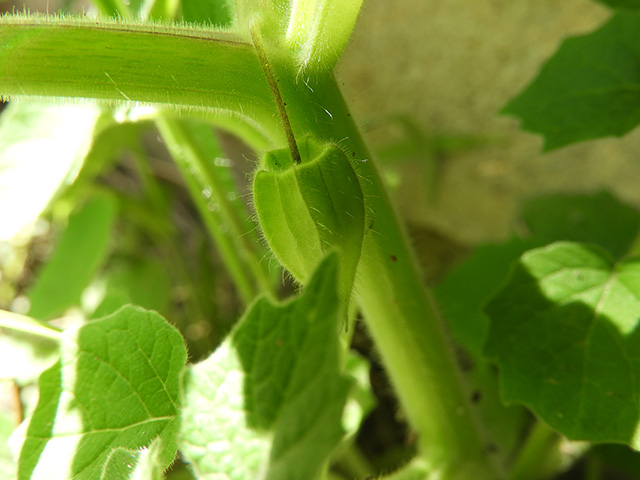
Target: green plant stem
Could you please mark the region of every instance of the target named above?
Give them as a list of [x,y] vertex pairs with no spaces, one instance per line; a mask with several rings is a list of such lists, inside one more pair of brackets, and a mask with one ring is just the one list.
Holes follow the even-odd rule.
[[317,79],[305,78],[304,73],[293,70],[286,58],[277,59],[278,50],[274,47],[270,61],[276,75],[296,136],[311,133],[320,139],[337,142],[351,154],[354,166],[360,177],[368,211],[365,237],[356,282],[356,293],[368,327],[411,425],[420,435],[420,453],[433,471],[445,478],[492,479],[499,478],[485,452],[481,429],[477,420],[472,414],[467,393],[448,338],[429,291],[425,288],[412,251],[370,154],[349,112],[333,76],[328,73]]
[[[259,256],[254,242],[227,197],[227,193],[218,180],[208,169],[206,156],[190,138],[187,129],[180,121],[163,114],[158,114],[156,124],[166,144],[185,180],[188,188],[208,231],[218,247],[224,262],[230,273],[244,303],[248,304],[260,292],[274,293],[273,287],[265,268],[265,264]],[[214,201],[220,212],[213,212],[208,206]],[[205,188],[211,192],[211,200],[202,195]],[[228,233],[223,229],[228,227]]]
[[562,456],[559,451],[559,447],[561,438],[557,433],[541,421],[536,421],[524,444],[521,448],[508,476],[508,480],[538,480],[550,477],[557,472],[562,462]]
[[0,310],[0,328],[4,328],[32,334],[39,336],[48,338],[59,341],[61,336],[62,331],[61,330],[46,323],[37,320],[31,317],[26,316],[3,310]]
[[586,462],[585,469],[584,480],[603,480],[603,462],[598,458],[593,456],[589,456]]

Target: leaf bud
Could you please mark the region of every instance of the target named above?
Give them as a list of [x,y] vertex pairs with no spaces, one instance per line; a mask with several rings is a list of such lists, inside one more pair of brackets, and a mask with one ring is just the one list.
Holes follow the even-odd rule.
[[288,149],[271,151],[265,154],[253,182],[254,205],[266,240],[276,256],[287,270],[301,283],[306,283],[316,267],[328,251],[335,249],[339,250],[341,259],[340,288],[349,299],[361,250],[365,219],[363,195],[357,175],[344,151],[335,144],[321,143],[308,136],[302,139],[298,146],[301,159],[300,165],[294,162]]

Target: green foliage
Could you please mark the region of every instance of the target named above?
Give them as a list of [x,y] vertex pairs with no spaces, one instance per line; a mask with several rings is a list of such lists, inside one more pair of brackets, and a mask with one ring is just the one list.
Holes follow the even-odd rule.
[[640,316],[640,269],[637,259],[615,263],[605,251],[582,244],[561,242],[525,253],[514,269],[507,284],[487,306],[487,312],[492,320],[486,347],[487,354],[497,359],[500,370],[504,399],[509,402],[518,401],[526,404],[548,424],[570,438],[602,442],[624,442],[640,448],[635,434],[639,413],[635,380],[640,368],[634,352],[638,352],[637,321]]
[[559,49],[545,65],[536,79],[518,96],[505,107],[502,112],[520,117],[523,128],[543,135],[545,139],[545,149],[549,150],[580,141],[609,136],[622,136],[640,124],[640,114],[638,109],[631,107],[639,102],[637,71],[640,66],[636,46],[640,41],[640,12],[619,11],[603,26],[593,33],[565,40]]
[[31,305],[29,314],[37,319],[48,320],[62,313],[64,309],[80,303],[81,296],[98,267],[107,255],[111,231],[116,213],[116,206],[112,198],[104,197],[97,197],[72,216],[54,254],[39,275],[38,280],[33,286],[29,294]]
[[[482,308],[503,284],[512,264],[527,250],[561,240],[594,244],[606,249],[614,258],[622,258],[630,252],[640,231],[640,212],[620,202],[609,194],[602,192],[595,195],[555,195],[528,200],[522,207],[521,215],[526,231],[525,235],[512,237],[504,243],[479,246],[471,256],[451,271],[435,289],[442,313],[447,320],[454,338],[475,356],[480,356],[490,322]],[[482,278],[482,281],[470,282],[468,278]],[[601,225],[609,225],[606,230]]]
[[181,15],[184,20],[188,22],[198,22],[204,24],[209,24],[225,26],[231,23],[234,17],[235,6],[233,1],[229,0],[220,1],[212,0],[183,0],[181,3]]
[[193,466],[198,476],[204,478],[218,475],[234,480],[252,478],[283,479],[315,478],[323,463],[342,436],[341,416],[350,383],[341,373],[338,337],[339,321],[336,285],[338,267],[336,254],[323,261],[299,298],[277,307],[264,298],[253,304],[232,333],[210,358],[189,368],[185,378],[185,394],[180,449]]
[[633,10],[640,9],[640,2],[637,0],[597,0],[607,5],[612,8],[619,9],[628,9]]
[[20,452],[19,479],[55,479],[135,478],[139,463],[145,468],[144,459],[148,456],[156,457],[154,462],[162,470],[174,460],[179,422],[179,379],[186,360],[186,351],[181,335],[157,314],[128,306],[109,316],[65,333],[60,342],[60,361],[42,374],[39,384],[40,400],[26,428],[25,437]]
[[[502,244],[480,246],[436,287],[434,303],[372,157],[342,97],[332,71],[349,38],[362,4],[361,0],[181,0],[95,0],[103,17],[7,15],[0,18],[0,96],[12,101],[0,118],[0,231],[7,240],[0,299],[18,311],[30,299],[29,316],[0,310],[0,375],[14,378],[24,393],[40,372],[38,401],[23,399],[28,417],[10,438],[20,479],[152,479],[207,478],[284,480],[346,478],[493,480],[550,478],[581,455],[602,466],[624,461],[637,476],[637,455],[618,445],[579,450],[561,438],[623,443],[638,450],[637,322],[640,317],[640,264],[637,258],[640,214],[607,194],[535,198],[523,205],[518,233]],[[629,131],[637,125],[638,1],[602,1],[616,12],[598,32],[566,40],[535,81],[504,110],[521,118],[525,128],[544,134],[546,149]],[[363,418],[374,402],[368,380],[371,358],[382,363],[395,396],[392,402],[415,433],[415,458],[394,473],[377,472],[357,450],[372,420]],[[244,168],[225,157],[230,141],[211,126],[231,131],[256,151],[260,165]],[[386,150],[388,157],[428,151],[435,172],[438,149],[407,119],[410,144]],[[14,234],[47,212],[59,240],[36,237],[25,247]],[[362,318],[375,345],[364,348],[367,360],[351,354],[355,318]],[[41,102],[41,97],[85,103],[57,108]],[[280,262],[303,287],[280,282]],[[12,426],[0,409],[0,439],[4,442]],[[2,454],[0,470],[9,479],[16,464]],[[409,450],[404,432],[391,448]],[[56,244],[48,257],[37,243]],[[152,144],[156,134],[166,151]],[[187,344],[194,363],[187,365]]]

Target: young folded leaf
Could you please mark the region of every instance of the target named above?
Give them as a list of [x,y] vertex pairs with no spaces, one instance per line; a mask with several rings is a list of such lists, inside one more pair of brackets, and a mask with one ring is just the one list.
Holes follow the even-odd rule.
[[358,178],[347,156],[341,148],[334,144],[320,143],[310,137],[305,137],[299,144],[301,163],[296,165],[287,149],[268,152],[262,160],[261,168],[254,177],[254,203],[266,241],[282,264],[301,283],[305,284],[320,261],[330,249],[341,250],[340,290],[348,300],[359,259],[364,231],[364,208],[363,195]]

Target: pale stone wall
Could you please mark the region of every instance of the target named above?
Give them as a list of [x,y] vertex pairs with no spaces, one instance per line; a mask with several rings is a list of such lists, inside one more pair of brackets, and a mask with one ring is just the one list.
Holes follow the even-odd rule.
[[426,131],[484,135],[492,139],[488,145],[451,157],[440,177],[439,194],[431,204],[420,192],[420,176],[408,166],[404,188],[398,189],[398,202],[409,221],[437,229],[464,243],[504,238],[512,228],[518,201],[538,193],[612,190],[625,200],[640,206],[640,131],[633,132],[624,138],[587,142],[541,155],[541,137],[519,131],[518,120],[497,113],[505,103],[532,80],[545,59],[551,55],[565,36],[588,32],[607,20],[609,12],[597,2],[585,0],[366,0],[354,37],[339,67],[339,73],[346,96],[364,127],[371,145],[379,145],[391,136],[389,128],[379,124],[384,118],[397,113],[411,114]]

